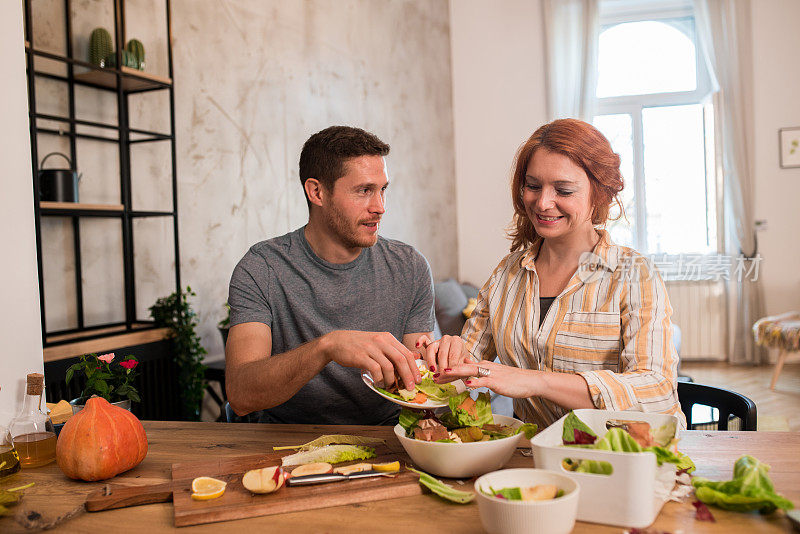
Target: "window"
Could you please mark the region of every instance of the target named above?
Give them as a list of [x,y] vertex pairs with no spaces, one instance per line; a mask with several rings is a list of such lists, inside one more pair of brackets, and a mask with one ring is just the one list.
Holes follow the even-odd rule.
[[598,54],[598,112],[593,121],[594,125],[608,137],[615,151],[620,154],[625,188],[621,195],[626,217],[609,223],[608,228],[615,241],[649,255],[712,254],[717,252],[717,202],[713,155],[713,114],[710,79],[698,51],[691,3],[681,0],[669,3],[661,1],[605,0],[601,5],[601,25]]

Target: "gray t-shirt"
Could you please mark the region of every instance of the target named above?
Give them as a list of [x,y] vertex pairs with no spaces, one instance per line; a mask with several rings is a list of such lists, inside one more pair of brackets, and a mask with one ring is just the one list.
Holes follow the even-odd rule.
[[[354,261],[344,264],[330,263],[317,256],[306,241],[304,227],[282,236],[252,246],[235,268],[229,285],[229,297],[231,326],[247,322],[261,322],[271,327],[273,355],[283,353],[334,330],[352,330],[388,332],[402,342],[403,334],[432,331],[434,323],[432,278],[430,268],[425,258],[412,247],[401,242],[380,237],[374,246],[363,249]],[[284,404],[248,416],[248,421],[307,424],[389,424],[398,416],[399,407],[369,390],[360,377],[360,370],[331,362]]]

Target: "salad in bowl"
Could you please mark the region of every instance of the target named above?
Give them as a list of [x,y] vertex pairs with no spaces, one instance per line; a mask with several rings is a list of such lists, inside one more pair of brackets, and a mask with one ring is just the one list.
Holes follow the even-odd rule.
[[420,469],[438,476],[454,478],[472,477],[499,469],[506,464],[524,437],[529,439],[537,430],[536,425],[526,424],[514,418],[492,413],[489,394],[483,392],[473,399],[467,391],[448,399],[448,408],[436,413],[429,410],[403,410],[394,429],[395,435],[412,460]]

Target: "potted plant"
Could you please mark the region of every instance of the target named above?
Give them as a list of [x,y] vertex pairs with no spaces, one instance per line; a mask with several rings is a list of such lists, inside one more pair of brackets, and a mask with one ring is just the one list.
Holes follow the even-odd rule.
[[228,334],[230,327],[230,305],[226,302],[224,306],[226,310],[226,314],[224,318],[218,322],[218,329],[222,337],[223,343],[223,351],[226,345]]
[[181,397],[183,417],[186,420],[200,421],[200,409],[206,385],[205,373],[206,367],[202,362],[207,351],[202,347],[200,337],[195,330],[198,324],[197,316],[188,300],[190,296],[196,296],[188,285],[185,291],[175,292],[168,296],[158,299],[154,305],[149,308],[150,313],[158,327],[170,327],[175,361],[178,369],[178,385]]
[[133,384],[137,374],[138,359],[133,356],[128,356],[115,363],[115,353],[99,355],[93,353],[81,356],[79,361],[69,367],[66,373],[66,381],[68,385],[76,373],[85,377],[86,381],[80,397],[69,402],[73,407],[73,413],[80,411],[91,396],[95,395],[104,398],[111,403],[124,408],[130,411],[132,401],[140,402],[140,397]]

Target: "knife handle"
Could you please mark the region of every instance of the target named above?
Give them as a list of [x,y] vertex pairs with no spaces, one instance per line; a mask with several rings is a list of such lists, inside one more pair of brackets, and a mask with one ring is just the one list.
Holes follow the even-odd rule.
[[349,479],[349,476],[338,473],[326,473],[328,474],[306,475],[287,478],[287,484],[292,486],[299,485],[306,485],[340,481]]
[[156,485],[132,486],[106,485],[104,489],[88,494],[84,504],[86,511],[93,512],[140,505],[173,501],[173,486],[171,482]]

